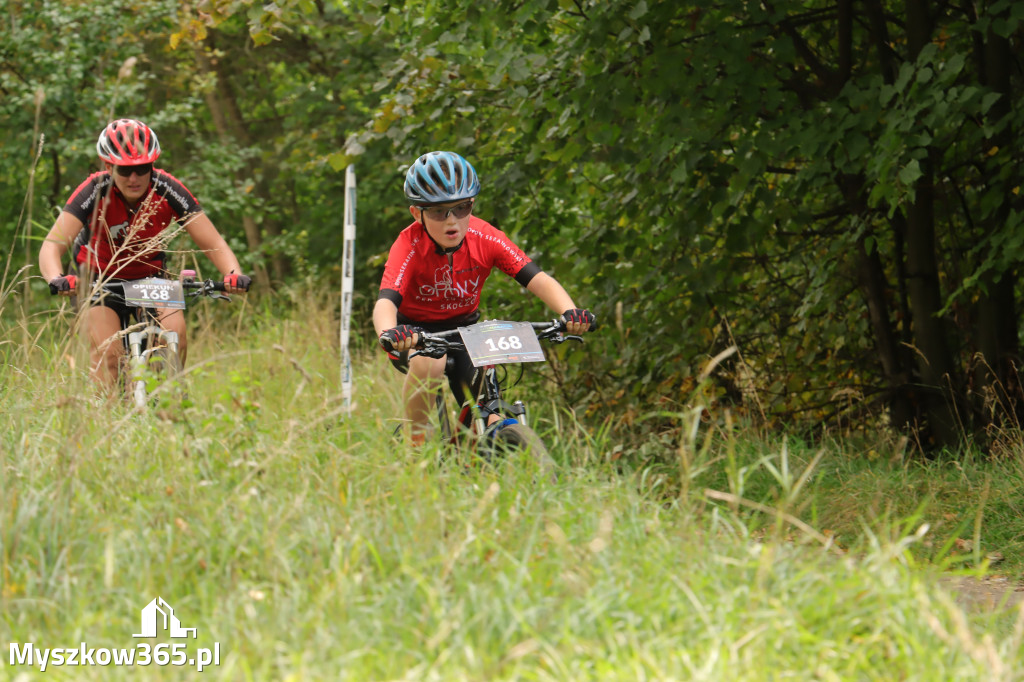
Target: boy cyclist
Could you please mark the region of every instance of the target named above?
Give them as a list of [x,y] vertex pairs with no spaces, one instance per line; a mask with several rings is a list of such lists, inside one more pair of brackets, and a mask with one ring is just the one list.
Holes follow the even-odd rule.
[[[403,391],[406,418],[410,423],[412,444],[423,444],[428,426],[431,398],[443,380],[446,358],[408,357],[408,352],[417,345],[419,331],[438,332],[472,324],[480,318],[478,308],[483,284],[495,266],[515,280],[562,317],[568,333],[576,335],[593,328],[594,315],[577,307],[563,287],[528,258],[505,234],[471,213],[481,187],[475,170],[460,154],[437,150],[420,156],[407,171],[404,190],[414,222],[402,231],[390,250],[372,318],[380,343],[398,370],[408,372]],[[462,351],[456,358],[459,376],[450,378],[453,393],[463,396],[474,371],[468,355]]]
[[[72,194],[46,237],[39,254],[40,271],[54,294],[74,295],[82,280],[87,292],[94,277],[106,282],[165,276],[161,235],[172,222],[178,221],[224,277],[225,290],[231,294],[248,290],[251,279],[244,275],[233,252],[187,188],[169,173],[153,167],[162,150],[155,134],[145,123],[131,119],[118,119],[106,126],[97,140],[97,152],[106,170],[91,174]],[[111,341],[131,314],[124,302],[105,297],[86,302],[86,329],[90,340],[92,376],[101,387],[112,388],[116,381],[123,351],[122,343]],[[160,326],[178,333],[181,361],[185,361],[186,345],[185,322],[182,310],[163,310],[159,319]],[[61,263],[68,250],[72,248],[73,274],[64,274]]]

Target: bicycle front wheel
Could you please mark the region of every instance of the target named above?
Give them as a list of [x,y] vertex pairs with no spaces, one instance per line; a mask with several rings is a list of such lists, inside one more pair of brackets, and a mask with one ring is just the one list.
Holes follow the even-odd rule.
[[183,369],[178,348],[178,344],[175,340],[165,346],[154,350],[153,354],[149,360],[149,369],[157,379],[157,386],[164,390],[170,390],[173,397],[182,397],[181,387],[172,382],[178,382]]
[[555,480],[555,464],[541,438],[530,427],[520,424],[510,424],[498,428],[493,434],[492,452],[499,457],[507,457],[519,454],[525,455],[527,461],[536,466],[545,477]]

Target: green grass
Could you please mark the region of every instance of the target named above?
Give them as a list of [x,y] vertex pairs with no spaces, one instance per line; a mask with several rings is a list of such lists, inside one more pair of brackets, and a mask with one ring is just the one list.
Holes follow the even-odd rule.
[[[377,353],[357,356],[356,411],[341,413],[335,305],[318,305],[300,292],[272,303],[193,310],[188,408],[167,404],[148,414],[97,402],[83,373],[83,350],[61,333],[66,321],[49,314],[26,319],[5,314],[0,425],[0,631],[4,640],[46,647],[133,647],[141,608],[157,595],[169,601],[184,626],[199,628],[188,650],[220,643],[222,663],[200,674],[187,668],[52,667],[46,679],[408,680],[577,679],[782,680],[1024,680],[1024,616],[1020,611],[965,612],[936,583],[938,575],[1000,548],[1013,571],[1021,567],[1020,467],[1012,462],[916,465],[887,454],[869,457],[847,442],[830,443],[822,453],[802,443],[707,427],[691,442],[651,440],[642,447],[657,463],[616,457],[639,447],[609,426],[581,426],[534,386],[541,427],[562,474],[552,483],[514,460],[494,470],[438,462],[437,449],[410,450],[392,438],[401,379]],[[5,648],[3,679],[35,678],[28,667],[9,667]],[[985,550],[960,551],[953,539],[973,540]],[[732,496],[716,501],[706,489]]]

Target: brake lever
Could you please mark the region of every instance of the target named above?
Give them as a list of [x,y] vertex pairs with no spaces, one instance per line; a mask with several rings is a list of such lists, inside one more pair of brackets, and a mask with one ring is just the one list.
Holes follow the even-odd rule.
[[436,359],[440,358],[447,354],[448,349],[443,347],[437,347],[433,348],[428,348],[418,349],[411,352],[408,357],[411,358],[422,355]]
[[543,340],[547,340],[555,344],[560,344],[570,340],[580,342],[578,343],[583,343],[583,339],[581,336],[565,334],[564,331],[557,331],[552,333],[543,335],[539,333],[538,338]]
[[212,288],[211,283],[207,283],[202,286],[192,290],[185,295],[192,298],[202,296],[206,296],[210,298],[231,301],[230,296],[221,293]]

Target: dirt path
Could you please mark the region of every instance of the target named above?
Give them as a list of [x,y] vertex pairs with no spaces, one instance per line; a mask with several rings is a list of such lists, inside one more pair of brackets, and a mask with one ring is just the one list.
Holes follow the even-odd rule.
[[969,611],[993,611],[1001,608],[1006,609],[1015,607],[1024,602],[1024,583],[999,576],[991,576],[985,578],[961,577],[951,577],[940,580],[940,584],[953,594],[957,603]]

